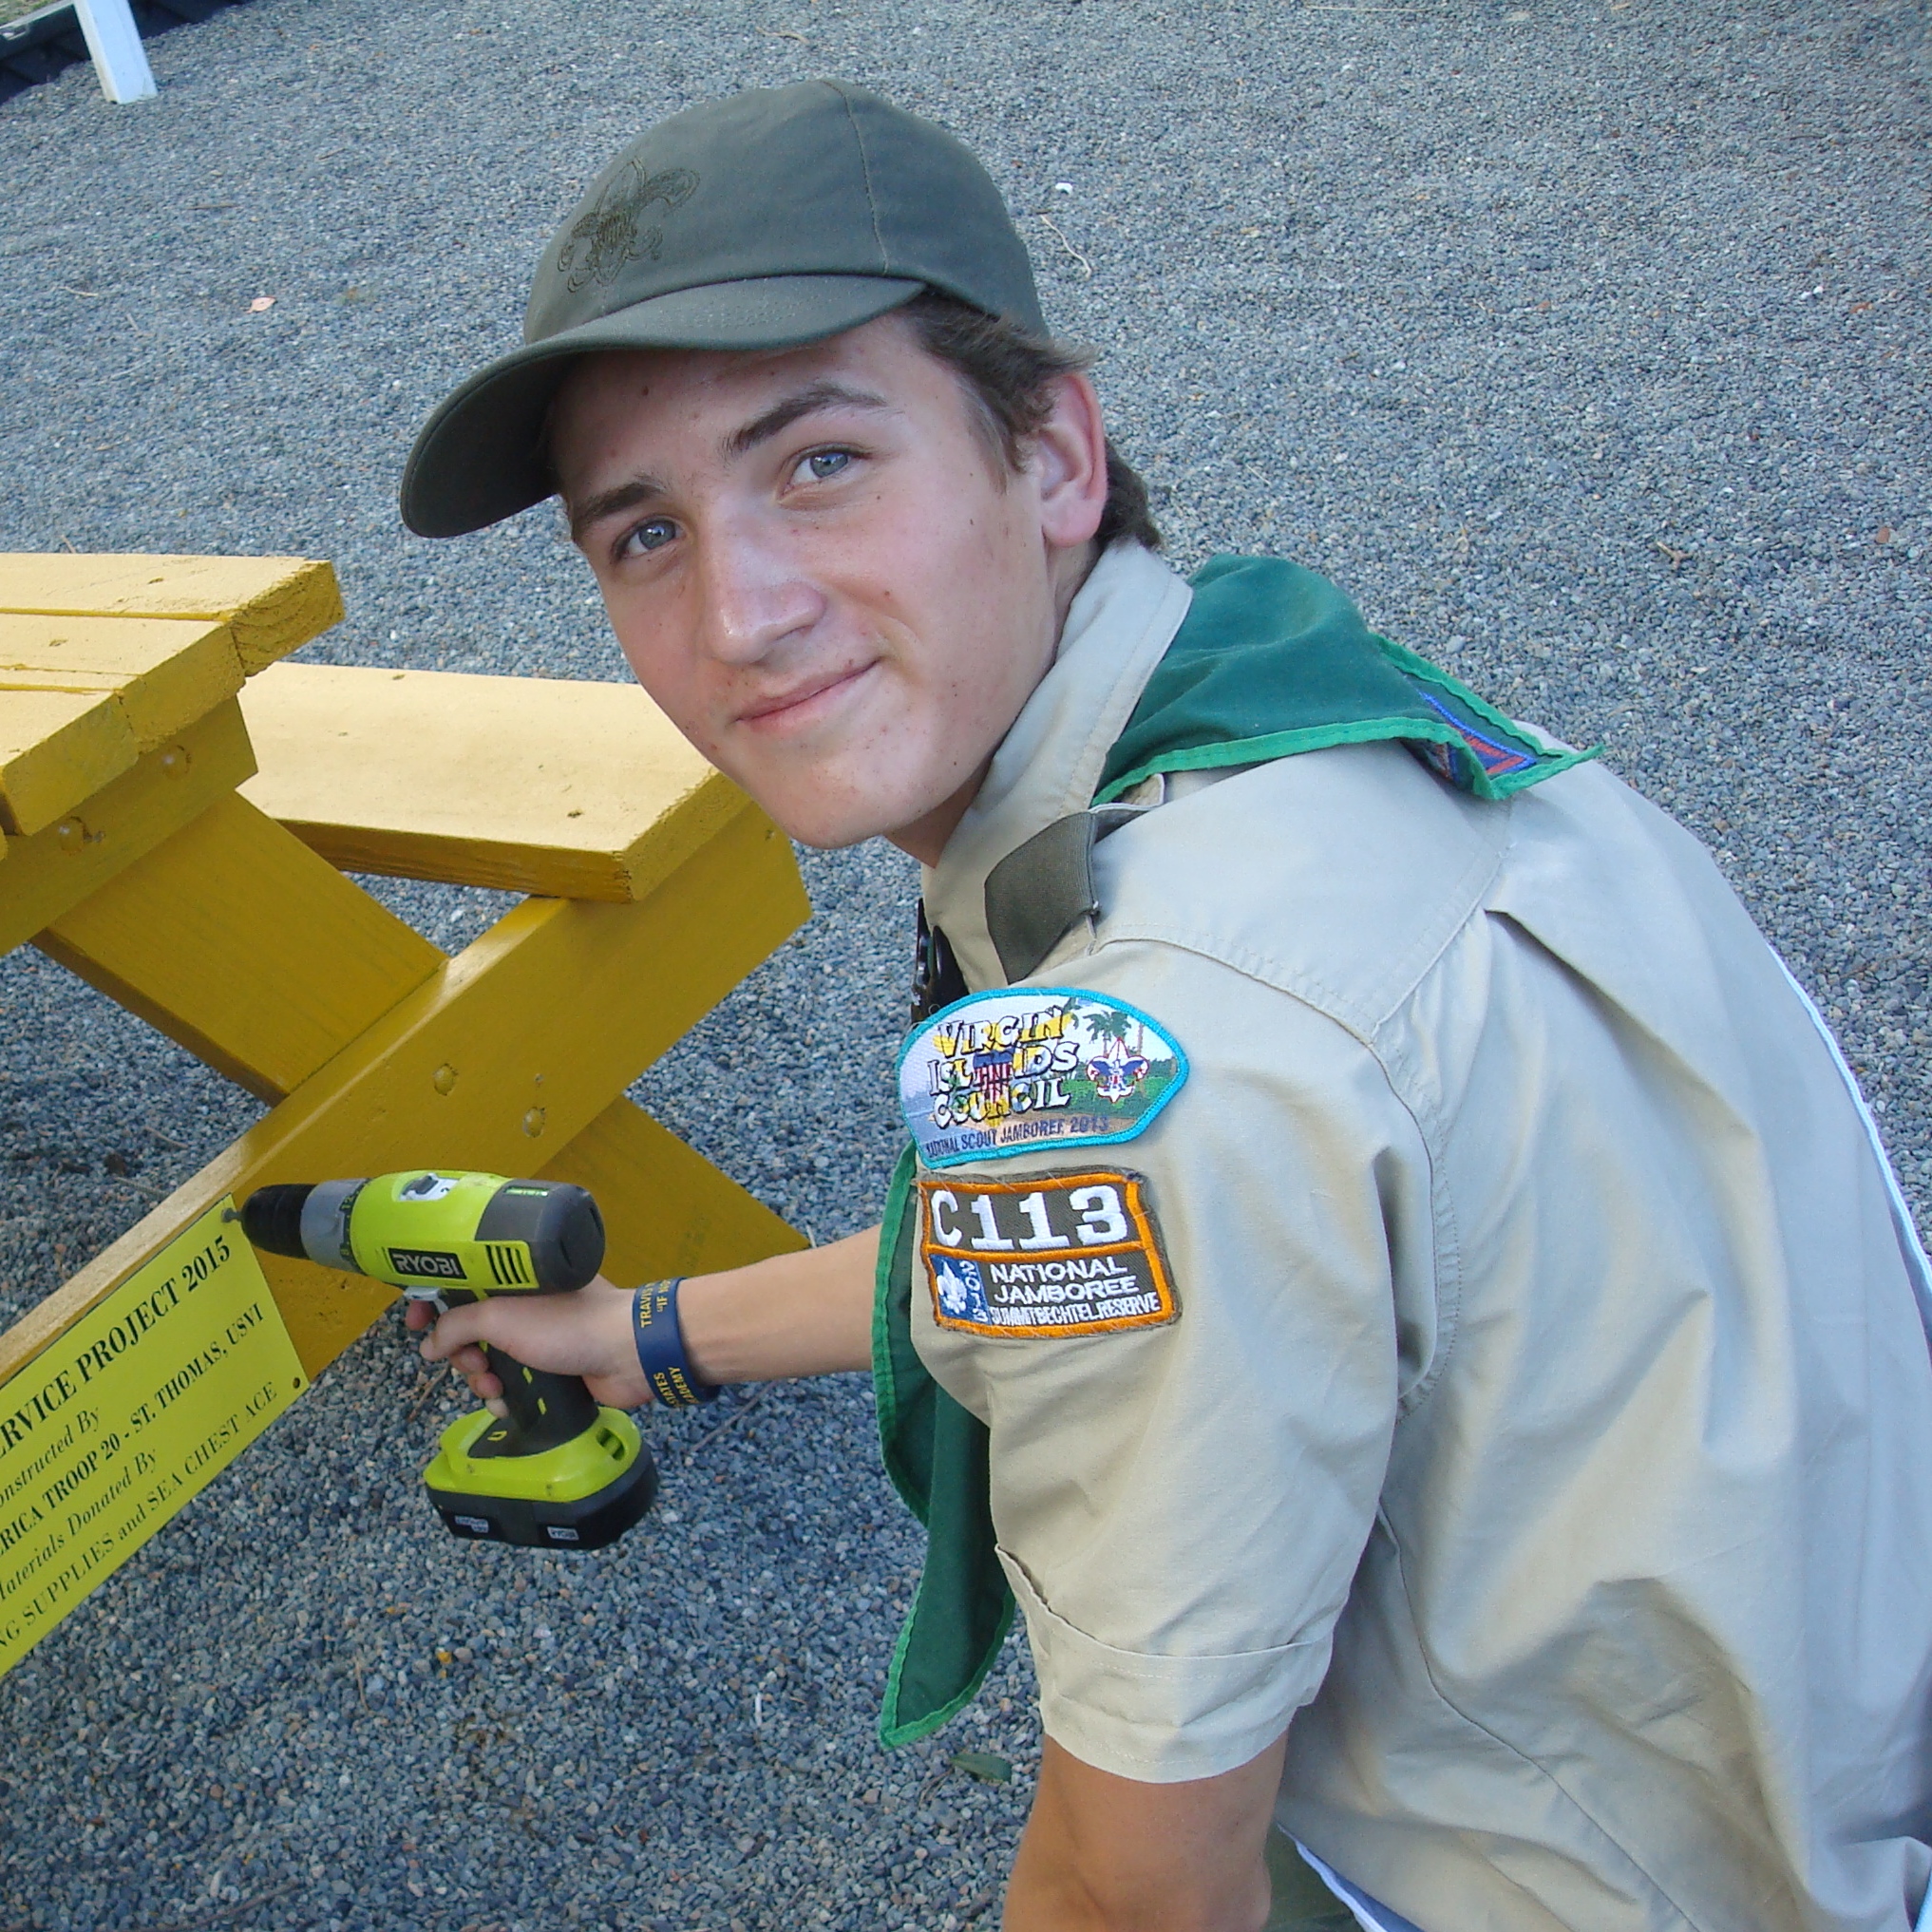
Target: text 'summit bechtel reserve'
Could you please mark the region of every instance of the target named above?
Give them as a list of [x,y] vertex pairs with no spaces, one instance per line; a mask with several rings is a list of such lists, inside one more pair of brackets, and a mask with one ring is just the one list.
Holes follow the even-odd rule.
[[225,1204],[211,1209],[66,1334],[0,1386],[0,1675],[12,1664],[286,1409],[304,1385],[302,1371],[253,1250],[223,1220]]

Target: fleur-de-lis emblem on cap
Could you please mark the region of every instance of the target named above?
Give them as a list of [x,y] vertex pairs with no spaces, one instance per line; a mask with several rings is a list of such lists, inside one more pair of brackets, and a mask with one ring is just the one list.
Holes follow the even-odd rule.
[[558,268],[573,294],[593,281],[609,287],[627,262],[642,254],[655,260],[661,248],[664,234],[660,227],[639,228],[643,210],[661,203],[668,215],[687,200],[699,185],[699,177],[690,169],[672,168],[650,175],[634,160],[599,195],[595,205],[574,224],[558,258]]

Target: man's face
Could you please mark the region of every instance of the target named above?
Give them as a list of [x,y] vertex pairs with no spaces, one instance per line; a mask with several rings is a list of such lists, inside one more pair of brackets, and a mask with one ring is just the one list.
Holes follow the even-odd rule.
[[[1083,569],[1101,500],[1049,433],[1028,467],[1013,475],[978,427],[960,379],[921,349],[904,320],[890,315],[826,342],[777,352],[643,351],[589,356],[572,371],[553,417],[552,454],[577,541],[596,572],[616,636],[639,682],[692,743],[801,841],[834,847],[882,832],[930,859],[975,788],[988,760],[1051,660],[1061,616]],[[1091,392],[1074,376],[1076,415]]]

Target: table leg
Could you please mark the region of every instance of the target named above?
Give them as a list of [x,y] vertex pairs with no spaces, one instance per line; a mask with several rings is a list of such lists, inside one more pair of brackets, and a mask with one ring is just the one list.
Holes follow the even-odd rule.
[[572,1182],[595,1193],[603,1210],[609,1244],[602,1272],[620,1286],[733,1267],[807,1245],[804,1237],[632,1101],[619,1096],[540,1169],[540,1178]]
[[[552,1159],[568,1162],[572,1145],[644,1070],[801,922],[809,910],[787,843],[749,805],[643,900],[626,904],[529,899],[331,1055],[254,1127],[0,1338],[0,1382],[211,1204],[271,1181],[311,1181],[416,1165],[525,1172]],[[374,1319],[389,1292],[299,1262],[264,1258],[271,1284],[311,1376]],[[159,1008],[169,998],[164,933],[92,964]],[[692,1238],[692,1253],[742,1252],[762,1232],[782,1245],[777,1227],[710,1189],[710,1231]],[[621,1115],[578,1158],[603,1163],[625,1138],[653,1144],[652,1193],[673,1183],[681,1162]],[[218,1049],[233,1044],[216,1002],[201,1000],[178,1022]],[[628,1203],[610,1203],[630,1252],[653,1256]],[[203,916],[192,899],[175,903],[177,931]],[[229,959],[231,983],[247,961]]]
[[78,810],[32,835],[9,840],[0,880],[0,953],[10,951],[74,909],[127,868],[135,864],[256,772],[256,760],[238,706],[232,699],[111,781]]
[[445,963],[447,956],[248,802],[231,793],[36,937],[38,947],[259,1098],[277,1102]]

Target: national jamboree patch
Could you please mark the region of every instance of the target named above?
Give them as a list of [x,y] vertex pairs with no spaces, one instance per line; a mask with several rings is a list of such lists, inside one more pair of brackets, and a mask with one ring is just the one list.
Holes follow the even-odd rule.
[[920,1179],[919,1249],[939,1327],[981,1335],[1024,1338],[1087,1335],[1165,1324],[1179,1315],[1174,1289],[1140,1175],[1118,1171],[1091,1171],[994,1183]]
[[1127,1003],[1078,989],[997,990],[958,1000],[914,1030],[901,1049],[898,1070],[902,1112],[924,1165],[939,1168],[1039,1147],[1116,1143],[1140,1135],[1184,1084],[1189,1069],[1180,1044],[1148,1015]]

